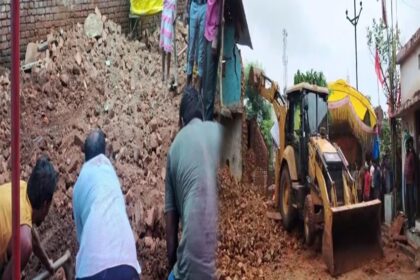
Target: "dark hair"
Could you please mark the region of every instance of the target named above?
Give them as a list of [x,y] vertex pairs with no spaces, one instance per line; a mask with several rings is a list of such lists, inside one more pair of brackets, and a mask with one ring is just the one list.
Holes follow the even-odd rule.
[[35,166],[33,169],[28,182],[27,189],[27,194],[32,207],[32,208],[36,209],[40,209],[46,201],[48,203],[52,201],[53,193],[55,192],[57,181],[57,174],[53,166],[49,160],[46,156],[41,156],[37,161]]
[[198,118],[202,120],[203,116],[201,108],[201,103],[200,99],[199,94],[192,86],[189,86],[185,88],[181,101],[179,115],[180,113],[180,120],[183,120],[183,125],[187,125],[193,118]]
[[105,142],[105,134],[100,129],[96,129],[89,134],[85,141],[84,145],[85,161],[88,161],[93,158],[100,154],[105,154],[106,145]]

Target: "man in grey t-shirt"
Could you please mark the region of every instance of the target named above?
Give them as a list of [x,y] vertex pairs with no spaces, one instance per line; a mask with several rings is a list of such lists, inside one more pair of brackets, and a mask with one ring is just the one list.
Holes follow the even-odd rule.
[[[168,259],[171,271],[168,279],[198,279],[203,280],[215,278],[215,260],[217,241],[217,193],[216,180],[220,153],[222,134],[222,128],[219,124],[211,122],[203,122],[198,94],[194,89],[189,87],[182,97],[180,109],[180,124],[182,128],[177,135],[169,150],[167,158],[167,169],[165,183],[165,209],[167,249]],[[180,221],[182,229],[181,239],[178,245],[178,227]]]

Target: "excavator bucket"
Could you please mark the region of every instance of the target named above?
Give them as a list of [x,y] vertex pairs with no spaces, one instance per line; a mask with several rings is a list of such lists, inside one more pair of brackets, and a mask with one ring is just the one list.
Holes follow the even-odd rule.
[[381,231],[380,210],[381,203],[378,199],[367,202],[363,202],[351,205],[330,208],[325,218],[322,248],[323,257],[331,275],[335,276],[353,269],[367,263],[369,260],[382,257],[383,253],[381,243]]

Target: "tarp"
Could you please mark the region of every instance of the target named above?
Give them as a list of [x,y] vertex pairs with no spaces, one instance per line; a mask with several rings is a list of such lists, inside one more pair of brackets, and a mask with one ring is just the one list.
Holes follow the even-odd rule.
[[152,15],[161,12],[163,8],[163,0],[130,0],[130,10],[131,14],[140,15]]
[[337,80],[336,82],[330,83],[328,85],[330,92],[329,98],[328,99],[328,103],[332,103],[343,100],[347,97],[349,98],[350,102],[354,109],[355,113],[361,121],[364,121],[367,113],[369,118],[370,122],[365,124],[373,128],[376,123],[376,115],[372,106],[369,100],[365,96],[343,80]]
[[328,99],[328,106],[331,120],[331,124],[333,128],[337,134],[341,134],[346,133],[341,129],[347,127],[351,128],[351,133],[357,138],[365,151],[371,151],[372,147],[371,147],[374,134],[373,128],[377,121],[375,112],[369,100],[365,96],[343,80],[338,80],[328,85],[330,92]]

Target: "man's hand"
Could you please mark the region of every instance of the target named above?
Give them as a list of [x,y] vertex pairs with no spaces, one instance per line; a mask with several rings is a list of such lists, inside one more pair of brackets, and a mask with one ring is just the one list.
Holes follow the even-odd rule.
[[38,233],[33,227],[32,229],[33,251],[34,253],[45,267],[50,274],[50,275],[54,275],[55,271],[54,266],[53,268],[53,263],[48,257],[43,247],[42,247]]
[[55,274],[55,270],[53,266],[53,261],[50,259],[48,259],[48,263],[46,264],[46,268],[48,272],[49,272],[51,276]]

